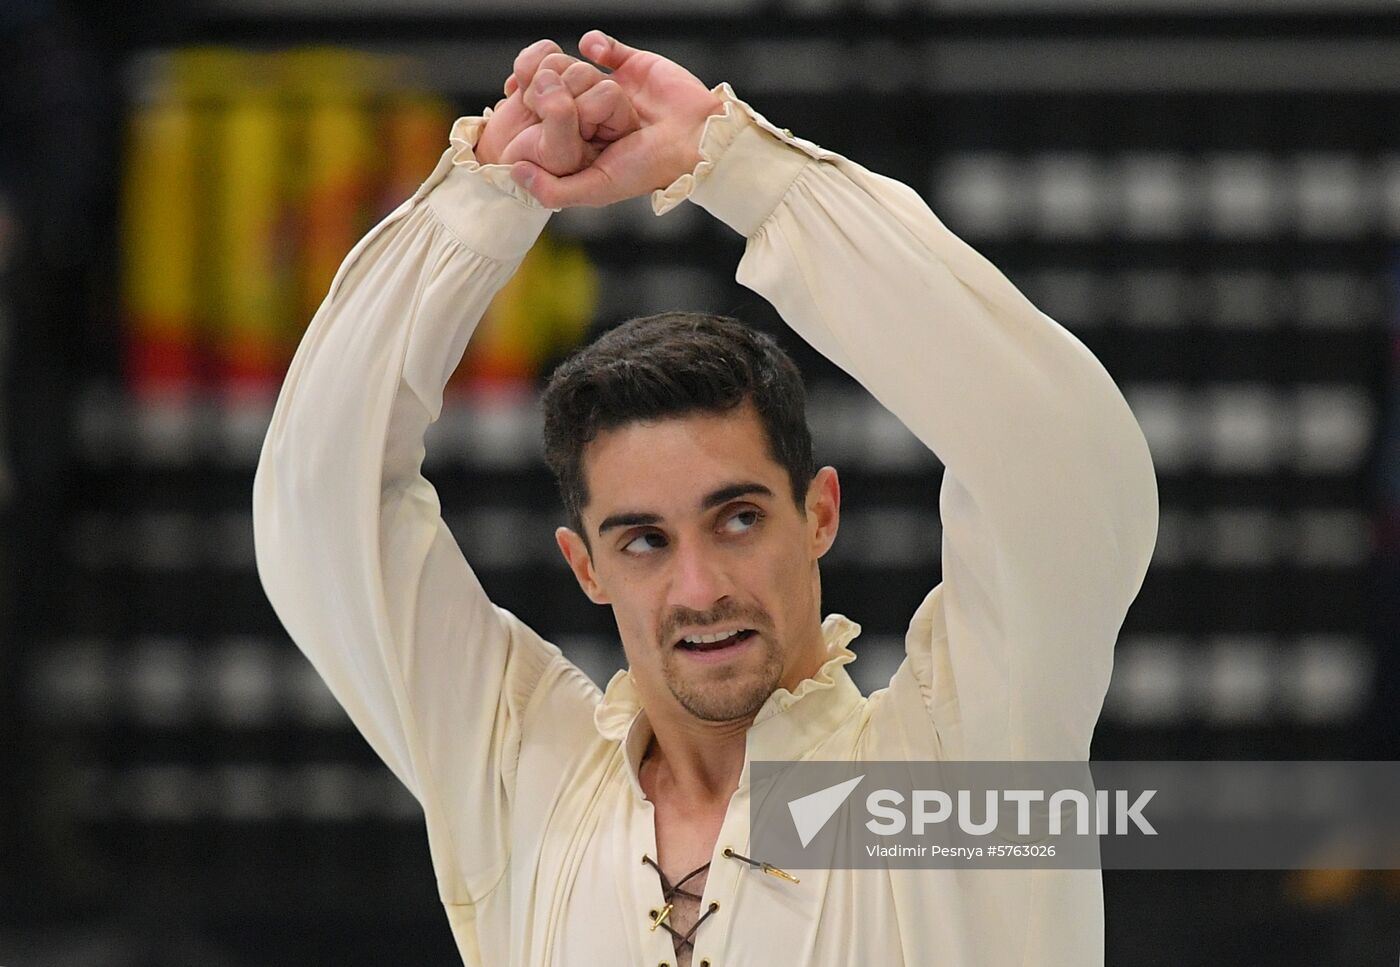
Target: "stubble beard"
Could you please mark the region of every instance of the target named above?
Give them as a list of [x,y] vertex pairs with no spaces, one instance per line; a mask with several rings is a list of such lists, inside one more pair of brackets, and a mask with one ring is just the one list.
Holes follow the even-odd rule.
[[667,655],[663,667],[664,679],[670,691],[684,709],[702,721],[723,722],[753,717],[778,687],[782,677],[782,662],[778,647],[765,635],[756,635],[752,643],[762,651],[758,656],[747,655],[731,665],[713,669],[702,667],[687,669],[684,657],[673,649]]

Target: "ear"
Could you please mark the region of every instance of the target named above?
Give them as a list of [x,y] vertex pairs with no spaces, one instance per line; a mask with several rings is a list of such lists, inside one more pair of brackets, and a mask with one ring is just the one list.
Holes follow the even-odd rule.
[[600,584],[594,571],[590,553],[581,536],[568,527],[560,526],[555,531],[556,543],[584,593],[595,604],[609,604],[610,600]]
[[809,485],[805,504],[810,535],[811,549],[814,559],[824,556],[833,544],[839,527],[840,507],[840,488],[837,472],[833,466],[824,466],[817,473]]

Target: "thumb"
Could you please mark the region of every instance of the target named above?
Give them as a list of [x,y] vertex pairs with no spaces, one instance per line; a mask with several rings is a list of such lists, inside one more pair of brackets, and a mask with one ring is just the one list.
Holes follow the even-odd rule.
[[544,207],[557,209],[578,206],[603,206],[625,197],[604,170],[595,166],[587,167],[577,173],[563,177],[557,177],[532,162],[522,160],[513,164],[510,173],[513,180],[527,191]]
[[641,52],[620,42],[600,30],[595,29],[587,32],[580,39],[579,50],[593,62],[613,70],[619,69],[631,58]]

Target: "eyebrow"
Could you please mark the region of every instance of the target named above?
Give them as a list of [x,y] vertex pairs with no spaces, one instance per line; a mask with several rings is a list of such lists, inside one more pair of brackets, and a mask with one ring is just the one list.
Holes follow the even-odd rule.
[[[740,497],[755,495],[773,497],[771,489],[761,483],[753,482],[736,482],[717,489],[704,496],[698,505],[701,511],[708,510]],[[598,525],[598,533],[601,537],[607,530],[623,527],[648,525],[660,523],[663,519],[660,514],[642,512],[625,512],[608,516]]]

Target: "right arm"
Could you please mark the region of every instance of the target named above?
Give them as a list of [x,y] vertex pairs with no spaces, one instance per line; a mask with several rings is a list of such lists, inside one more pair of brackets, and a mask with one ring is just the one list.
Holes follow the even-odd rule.
[[358,243],[345,260],[295,354],[275,409],[257,468],[253,498],[257,568],[268,597],[292,639],[307,656],[373,749],[422,804],[441,895],[446,903],[476,903],[505,870],[516,761],[532,698],[551,664],[565,659],[519,620],[490,602],[440,516],[437,493],[421,472],[424,433],[441,411],[443,388],[490,299],[509,279],[551,214],[511,184],[503,169],[477,169],[468,146],[448,150],[425,185]]

